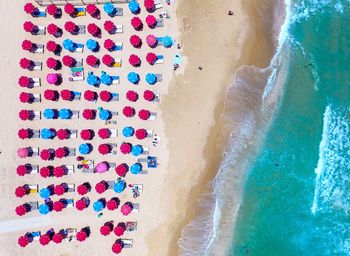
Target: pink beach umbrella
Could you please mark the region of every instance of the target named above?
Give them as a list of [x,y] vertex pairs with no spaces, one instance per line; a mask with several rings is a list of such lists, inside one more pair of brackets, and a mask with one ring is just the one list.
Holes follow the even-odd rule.
[[109,170],[109,166],[108,163],[104,162],[101,162],[97,164],[95,169],[97,173],[104,173]]
[[146,18],[146,22],[149,27],[151,28],[155,28],[155,27],[157,23],[157,18],[156,20],[155,16],[151,15],[148,15]]
[[34,95],[31,93],[21,92],[19,96],[20,102],[25,103],[33,103],[34,101]]
[[77,32],[78,27],[75,23],[71,21],[67,21],[64,26],[65,30],[70,33],[73,34]]
[[100,16],[100,11],[95,4],[88,4],[86,7],[86,12],[92,16],[94,18],[98,18],[99,20]]
[[157,45],[157,40],[155,36],[150,34],[151,35],[147,35],[146,40],[147,44],[151,47],[153,48],[154,47]]
[[102,59],[102,61],[106,66],[111,67],[115,62],[114,58],[110,55],[109,54],[105,54]]
[[61,91],[60,94],[61,98],[64,100],[68,101],[72,101],[74,98],[74,93],[72,91],[65,89]]
[[124,222],[120,222],[114,229],[114,234],[119,237],[124,235],[124,233],[126,230],[126,224]]
[[104,29],[110,34],[114,34],[116,30],[116,28],[115,24],[111,21],[107,20],[108,21],[105,21],[104,25]]
[[29,152],[28,148],[19,148],[17,151],[17,156],[21,158],[25,158],[29,156]]
[[133,107],[129,106],[125,106],[123,109],[123,113],[125,117],[129,117],[129,118],[134,116],[135,114],[135,109]]
[[48,75],[47,73],[46,79],[49,84],[54,85],[58,82],[58,75],[53,73],[49,73]]
[[29,164],[25,164],[27,165],[18,165],[16,169],[16,173],[20,176],[25,176],[23,175],[29,174],[32,168],[33,167]]
[[39,171],[40,176],[44,178],[50,177],[52,174],[53,167],[49,166],[47,167],[41,167]]
[[29,77],[25,76],[21,76],[20,78],[19,76],[18,83],[20,86],[21,87],[26,88],[30,86],[30,82],[31,82]]
[[22,236],[18,238],[18,242],[17,240],[19,246],[23,248],[27,246],[30,242],[29,238],[26,236]]
[[30,21],[25,21],[23,25],[23,28],[26,32],[34,34],[35,33],[39,30],[38,27],[39,26],[37,26]]
[[112,100],[113,96],[111,92],[104,90],[102,91],[101,91],[99,95],[101,100],[105,102],[108,102]]
[[138,17],[133,17],[131,20],[131,24],[135,30],[139,30],[142,29],[143,25],[143,24],[140,18]]
[[29,120],[33,120],[34,116],[34,112],[31,110],[21,110],[19,113],[19,118],[23,121]]
[[57,244],[61,243],[63,240],[63,236],[59,233],[55,233],[52,238],[52,241]]
[[47,100],[53,101],[57,101],[59,99],[59,95],[58,91],[49,89],[46,89],[44,92],[44,98]]
[[29,190],[27,185],[23,186],[19,186],[15,189],[15,193],[16,197],[20,197],[19,198],[23,197],[29,193]]
[[103,143],[105,144],[100,144],[98,148],[98,152],[102,155],[105,155],[111,153],[112,149],[112,148],[110,144]]
[[108,183],[107,182],[103,180],[103,181],[100,182],[95,185],[95,189],[98,194],[102,194],[103,193],[107,190],[108,186]]
[[42,160],[47,161],[53,159],[54,155],[54,151],[52,150],[44,149],[40,151],[40,156]]
[[54,4],[49,4],[46,8],[46,12],[50,15],[54,16],[54,17],[58,15],[59,13],[59,8]]
[[66,173],[66,171],[64,167],[62,166],[59,166],[55,167],[53,171],[53,175],[58,178],[63,177]]
[[101,226],[100,230],[100,234],[104,236],[105,236],[109,235],[112,231],[113,229],[113,225],[103,224],[105,225]]
[[87,198],[83,198],[79,200],[77,200],[75,205],[77,209],[77,210],[81,211],[87,208],[88,206],[88,202]]
[[84,195],[88,193],[88,191],[89,193],[91,189],[91,185],[87,182],[86,182],[82,184],[81,184],[77,187],[77,191],[79,195]]
[[66,184],[63,183],[55,186],[54,187],[54,193],[59,196],[60,196],[67,192],[67,189]]
[[89,129],[83,129],[82,131],[81,129],[80,136],[83,140],[92,140],[94,136],[93,130]]
[[57,37],[61,36],[61,32],[62,33],[60,28],[56,25],[52,23],[50,23],[49,25],[48,23],[47,30],[47,31],[49,34],[54,36]]
[[107,128],[100,128],[98,131],[98,136],[102,139],[106,139],[110,138],[111,135],[111,131]]
[[154,0],[145,0],[144,3],[144,5],[147,11],[151,12],[154,11],[155,7],[155,3]]
[[92,101],[92,102],[97,100],[98,96],[99,95],[95,92],[90,90],[86,90],[84,93],[84,99],[88,101]]
[[154,65],[157,60],[157,55],[155,53],[151,52],[147,53],[146,57],[146,61],[151,65]]
[[145,139],[148,135],[147,130],[143,129],[137,129],[135,133],[136,138],[140,140]]
[[92,36],[97,37],[101,37],[101,29],[94,23],[89,23],[91,24],[88,24],[87,28],[88,34],[89,32]]
[[99,59],[96,57],[92,55],[88,55],[86,59],[86,62],[89,66],[97,68],[99,63]]
[[142,41],[140,37],[136,35],[132,35],[130,38],[130,41],[131,45],[135,47],[136,48],[140,48],[142,44]]
[[115,171],[117,175],[121,177],[125,177],[125,176],[129,169],[128,165],[125,163],[121,163],[123,164],[118,164],[120,165],[116,166]]
[[129,58],[129,62],[132,66],[136,67],[140,66],[141,62],[140,58],[136,55],[135,54],[131,54]]
[[53,204],[53,210],[57,212],[61,212],[65,207],[64,203],[61,201],[55,201]]
[[39,243],[44,246],[49,244],[51,240],[51,239],[48,234],[43,234],[45,235],[41,235],[39,239]]
[[68,148],[64,147],[61,147],[55,150],[55,157],[57,157],[59,159],[63,158],[68,156],[69,152]]
[[18,137],[21,139],[27,139],[32,137],[33,135],[33,130],[31,129],[23,129],[23,128],[19,130],[18,133]]
[[66,56],[63,56],[62,61],[63,65],[68,67],[72,67],[76,64],[76,60],[72,57],[68,55],[64,55]]
[[77,240],[81,242],[85,241],[87,237],[87,234],[85,230],[84,229],[80,230],[78,233],[77,231],[76,238]]
[[26,51],[30,51],[28,52],[32,51],[35,45],[35,44],[31,42],[33,41],[27,40],[23,40],[22,45],[22,49]]
[[139,97],[137,93],[138,92],[132,91],[134,90],[130,90],[126,93],[126,97],[129,101],[134,102],[136,102],[137,101]]
[[34,65],[34,62],[33,61],[26,58],[21,58],[19,63],[21,68],[30,70]]
[[56,70],[59,66],[60,64],[59,60],[54,59],[54,58],[51,57],[47,59],[46,64],[48,68]]
[[25,204],[23,204],[18,206],[15,208],[15,211],[18,216],[22,216],[29,212],[28,206],[27,208]]
[[138,115],[141,120],[147,120],[149,119],[151,115],[149,111],[144,109],[143,109],[139,111]]
[[58,139],[61,140],[69,139],[70,137],[70,130],[68,129],[60,129],[56,132],[58,133],[56,134]]
[[108,50],[108,51],[112,51],[115,47],[115,45],[114,41],[110,39],[106,39],[104,42],[104,48]]
[[24,11],[28,14],[29,14],[33,15],[37,10],[37,8],[31,3],[26,3],[24,6]]
[[112,247],[112,252],[116,254],[122,253],[121,252],[123,248],[123,245],[121,243],[117,243],[117,242],[113,244]]
[[57,50],[59,46],[58,44],[57,44],[53,41],[48,41],[46,44],[46,49],[51,52],[55,53]]
[[122,205],[121,209],[121,213],[125,216],[129,215],[132,212],[133,208],[133,204],[130,202],[126,202]]
[[155,93],[153,91],[149,90],[145,90],[143,94],[144,99],[148,101],[153,101],[156,97]]
[[120,147],[120,150],[122,154],[128,154],[130,153],[132,149],[132,145],[129,143],[123,142]]
[[64,11],[69,15],[72,17],[75,17],[76,15],[76,10],[74,6],[75,5],[73,5],[69,3],[67,3],[64,7]]
[[107,203],[106,206],[108,210],[112,211],[117,209],[119,205],[120,201],[119,198],[115,197],[111,198]]

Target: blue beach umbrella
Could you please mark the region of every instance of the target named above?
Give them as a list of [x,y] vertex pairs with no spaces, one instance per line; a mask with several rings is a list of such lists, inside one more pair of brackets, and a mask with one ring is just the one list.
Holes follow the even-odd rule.
[[71,51],[71,52],[76,50],[76,45],[73,41],[69,39],[65,39],[63,42],[63,48],[69,51]]
[[38,210],[39,208],[39,213],[43,215],[45,215],[49,213],[50,211],[50,209],[48,205],[46,204],[40,204]]
[[105,12],[109,15],[113,15],[115,13],[115,9],[114,5],[109,2],[103,5],[105,6],[103,8]]
[[124,191],[126,187],[126,182],[122,180],[118,180],[115,184],[113,189],[116,193],[120,193]]
[[128,75],[128,81],[134,84],[137,84],[138,83],[140,79],[138,74],[134,72],[130,72]]
[[168,48],[172,46],[173,45],[173,41],[171,37],[167,36],[166,36],[162,38],[162,43],[164,47]]
[[98,212],[103,210],[105,208],[105,204],[100,200],[96,200],[98,201],[94,202],[93,207],[94,211]]
[[48,109],[50,108],[46,109],[45,109],[43,113],[43,116],[47,119],[53,119],[55,116],[55,111],[52,109]]
[[44,199],[46,199],[50,197],[51,195],[51,191],[47,188],[42,188],[39,192],[40,197]]
[[132,148],[132,152],[131,150],[132,155],[137,156],[141,155],[143,152],[143,147],[140,145],[134,145]]
[[73,112],[69,109],[64,108],[60,110],[59,113],[59,117],[62,119],[69,119],[71,118],[73,113],[71,113]]
[[107,85],[111,85],[113,81],[112,77],[107,74],[106,72],[102,72],[100,79],[103,84]]
[[124,127],[122,131],[123,136],[126,137],[130,137],[134,135],[134,129],[132,127],[128,126],[129,127]]
[[44,128],[43,128],[40,133],[41,138],[44,139],[51,139],[54,135],[54,134],[50,129]]
[[134,14],[135,14],[139,13],[140,9],[140,7],[138,3],[138,2],[135,1],[131,1],[128,6],[130,11]]
[[92,51],[96,51],[98,49],[99,45],[97,41],[92,39],[88,39],[90,40],[87,40],[86,45],[87,48]]
[[83,154],[85,155],[90,153],[92,148],[91,145],[92,144],[85,143],[83,145],[82,143],[79,147],[79,153]]
[[99,78],[92,73],[89,73],[87,79],[87,83],[90,85],[98,85],[100,81],[99,82]]
[[112,115],[110,111],[105,109],[101,109],[99,112],[99,118],[102,120],[107,120],[111,118],[112,116]]
[[130,171],[131,173],[136,175],[140,173],[142,170],[142,165],[140,163],[136,163],[134,164],[130,167]]
[[155,74],[153,73],[149,73],[145,76],[147,77],[145,78],[147,83],[149,83],[151,85],[155,84],[157,82],[157,78]]

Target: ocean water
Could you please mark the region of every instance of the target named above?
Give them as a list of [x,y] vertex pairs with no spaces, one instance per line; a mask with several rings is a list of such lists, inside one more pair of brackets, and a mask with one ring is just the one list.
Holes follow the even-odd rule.
[[[283,94],[270,125],[249,168],[239,209],[235,216],[236,220],[232,233],[232,240],[228,254],[234,256],[252,255],[257,256],[298,256],[302,255],[315,256],[341,256],[350,255],[350,24],[350,0],[291,0],[287,2],[287,25],[283,31],[286,35],[281,52],[289,52],[288,58],[280,58],[279,66],[288,63],[288,70],[283,87]],[[266,93],[273,92],[275,86],[271,83],[271,87]]]

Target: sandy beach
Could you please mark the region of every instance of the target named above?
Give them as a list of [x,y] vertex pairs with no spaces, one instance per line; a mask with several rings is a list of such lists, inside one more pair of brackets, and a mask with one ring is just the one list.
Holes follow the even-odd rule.
[[[16,186],[26,183],[39,183],[44,186],[58,182],[53,179],[36,181],[31,175],[23,177],[16,176],[16,166],[24,161],[16,156],[16,148],[32,145],[42,148],[49,147],[44,140],[19,140],[17,134],[18,129],[24,127],[39,128],[46,127],[83,129],[90,128],[97,129],[103,126],[103,122],[89,122],[79,119],[66,124],[45,120],[29,123],[21,122],[17,116],[20,109],[43,109],[52,105],[56,108],[68,107],[82,109],[92,107],[91,103],[82,100],[78,102],[54,102],[42,101],[38,107],[20,103],[18,97],[21,89],[17,84],[18,77],[24,74],[31,75],[29,71],[23,71],[18,64],[20,58],[33,56],[21,50],[21,40],[26,39],[45,43],[50,37],[32,36],[22,30],[23,21],[30,19],[23,11],[23,4],[6,0],[0,2],[0,10],[3,21],[1,31],[7,38],[0,43],[2,58],[0,76],[2,80],[0,105],[3,110],[0,115],[3,130],[0,134],[1,168],[3,176],[1,181],[0,216],[0,254],[4,256],[23,255],[60,255],[64,256],[77,255],[115,255],[110,251],[116,236],[102,237],[99,233],[99,228],[103,223],[112,219],[116,221],[138,221],[137,231],[128,233],[127,238],[133,240],[133,248],[123,250],[122,255],[179,255],[178,241],[184,228],[196,215],[195,208],[201,195],[210,191],[210,183],[215,176],[220,164],[227,134],[223,133],[221,114],[224,110],[225,94],[233,81],[236,69],[244,65],[267,66],[273,50],[267,31],[267,23],[259,26],[261,18],[253,7],[256,1],[223,0],[212,2],[178,0],[169,6],[164,5],[164,10],[168,10],[171,18],[165,21],[165,27],[153,30],[157,36],[171,35],[176,41],[172,49],[156,48],[157,54],[164,54],[165,64],[154,67],[144,65],[136,70],[143,79],[148,72],[162,73],[164,79],[156,89],[161,95],[160,103],[145,105],[143,101],[133,104],[136,109],[147,108],[157,113],[157,121],[144,123],[138,120],[117,119],[119,132],[127,125],[153,130],[162,139],[156,148],[148,141],[149,152],[158,157],[160,166],[155,170],[151,170],[147,175],[127,175],[126,182],[134,184],[143,184],[144,190],[139,198],[134,200],[129,191],[119,196],[122,201],[130,200],[139,204],[139,212],[126,217],[105,211],[102,218],[98,218],[91,208],[79,213],[74,209],[43,216],[37,213],[31,213],[22,217],[15,216],[14,208],[27,200],[15,198],[14,193]],[[110,89],[123,95],[121,101],[104,105],[100,103],[94,105],[95,108],[101,106],[121,112],[121,106],[129,105],[124,95],[130,86],[125,80],[126,74],[134,69],[127,62],[128,56],[134,52],[144,57],[148,51],[146,46],[135,50],[128,42],[130,35],[135,33],[129,23],[132,16],[125,5],[121,5],[124,9],[124,16],[116,22],[124,26],[124,34],[113,36],[116,41],[123,41],[125,49],[117,56],[123,59],[123,67],[115,71],[102,67],[97,70],[85,65],[85,72],[94,71],[97,75],[102,70],[125,77],[119,88]],[[56,229],[74,227],[80,228],[90,226],[93,231],[85,243],[65,242],[59,245],[53,244],[44,247],[36,243],[22,249],[17,244],[18,237],[28,231],[46,230],[52,227]],[[111,180],[116,178],[116,173],[112,170],[100,176],[85,176],[81,173],[59,180],[79,184],[88,180],[94,184],[102,179]],[[80,138],[78,142],[72,140],[51,142],[50,146],[55,148],[65,145],[76,147],[83,142]],[[95,22],[102,27],[105,16],[100,20],[94,20],[88,16],[77,18],[76,22],[80,24]],[[121,162],[114,156],[102,156],[95,153],[92,157],[97,161]],[[172,64],[175,54],[182,54],[183,62],[174,73]],[[55,20],[48,16],[44,23],[55,22],[62,27],[67,19]],[[43,72],[36,74],[43,79],[49,71],[43,63]],[[85,50],[83,54],[71,54],[75,57],[85,58],[90,52]],[[34,56],[44,63],[49,55]],[[83,43],[92,36],[83,35],[78,37]],[[89,196],[92,202],[101,196],[93,193]],[[97,138],[93,142],[95,147],[104,141]],[[142,32],[143,37],[152,31],[146,28]],[[54,164],[67,164],[67,160],[59,160]],[[139,15],[143,20],[148,14],[144,11]],[[61,44],[66,36],[54,40]],[[125,139],[119,136],[117,140],[118,145]],[[146,84],[140,84],[139,89],[147,89]],[[68,75],[67,70],[63,68],[62,72],[64,76]],[[64,83],[73,90],[75,85]],[[228,16],[229,9],[233,11],[234,15]],[[30,198],[37,201],[39,196],[34,196]],[[80,85],[80,91],[87,88]],[[103,39],[97,39],[103,45]],[[131,139],[132,144],[138,142]],[[38,160],[38,164],[46,164]],[[130,162],[132,158],[125,158]]]

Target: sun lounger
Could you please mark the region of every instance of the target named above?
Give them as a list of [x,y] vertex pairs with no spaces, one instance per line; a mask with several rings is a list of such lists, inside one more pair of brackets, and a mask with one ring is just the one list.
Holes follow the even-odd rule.
[[73,208],[74,206],[74,199],[65,199],[67,200],[67,204],[66,208]]
[[123,43],[121,42],[117,42],[116,41],[114,50],[119,51],[121,51],[123,48]]
[[71,241],[72,239],[74,240],[76,239],[75,235],[76,237],[77,229],[75,228],[67,228],[66,230],[68,241]]
[[126,223],[126,231],[128,232],[137,231],[137,222],[135,221],[131,222],[133,221],[129,221],[127,222]]
[[41,118],[41,111],[34,111],[34,120],[40,120]]
[[158,82],[162,81],[162,74],[155,74],[157,79],[157,83]]
[[149,148],[147,147],[143,147],[143,153],[141,154],[146,155],[150,154],[149,153]]
[[155,63],[156,64],[160,64],[164,63],[164,56],[162,55],[157,55],[157,59]]
[[115,184],[115,182],[113,181],[107,181],[108,187],[108,189],[113,189]]
[[45,35],[46,33],[46,27],[44,26],[38,26],[38,33],[35,34],[38,35]]
[[32,81],[31,86],[36,87],[40,87],[41,85],[41,79],[39,78],[32,78]]
[[36,44],[36,48],[37,47],[34,52],[35,53],[44,53],[44,45],[40,44]]
[[77,34],[86,34],[86,29],[85,25],[79,25],[77,26],[78,28]]
[[84,71],[83,67],[73,67],[75,68],[71,68],[70,77],[69,76],[69,81],[83,81],[84,79]]
[[155,1],[155,9],[158,9],[163,8],[163,5],[161,1]]
[[38,8],[39,13],[38,14],[36,17],[46,17],[46,8]]
[[116,129],[110,129],[111,135],[110,137],[114,138],[118,136],[117,135],[118,130]]
[[157,114],[153,112],[152,111],[149,119],[150,120],[156,120],[156,116]]
[[67,184],[68,190],[68,192],[74,192],[75,190],[75,184],[73,183],[69,183],[71,184]]
[[114,62],[113,67],[121,67],[122,63],[122,60],[120,59],[115,59],[115,64]]
[[82,53],[84,48],[84,45],[82,44],[76,44],[77,48],[76,46],[75,52]]
[[66,165],[65,167],[67,168],[67,172],[70,174],[75,172],[75,170],[74,165]]
[[37,71],[41,71],[42,69],[42,62],[34,62],[34,65],[33,70]]
[[133,213],[138,212],[139,212],[139,204],[137,204],[133,203],[133,207],[132,211]]
[[38,208],[38,201],[34,201],[30,202],[26,202],[30,205],[31,209],[32,210],[37,210]]
[[38,193],[39,189],[38,184],[31,184],[33,185],[28,185],[29,189],[30,189],[29,193]]
[[133,244],[133,240],[131,239],[121,239],[124,245],[124,248],[132,248]]
[[69,155],[67,156],[75,156],[76,154],[76,149],[74,148],[69,148]]
[[39,173],[39,166],[37,165],[32,165],[32,169],[31,173]]
[[162,18],[158,18],[160,19],[157,19],[156,27],[163,27],[164,25],[164,19]]
[[120,82],[120,77],[118,76],[111,76],[112,80],[112,84],[119,84]]
[[77,138],[77,133],[78,133],[76,129],[70,130],[71,134],[70,133],[70,138]]
[[77,14],[76,15],[77,17],[86,16],[86,9],[83,7],[76,7],[76,12]]
[[41,94],[33,94],[34,98],[34,102],[41,102]]
[[33,238],[33,241],[39,241],[41,234],[41,232],[39,231],[35,231],[33,232],[28,232],[27,235]]
[[152,137],[153,133],[153,130],[146,130],[147,132],[147,137]]
[[123,33],[123,25],[116,25],[116,33]]
[[32,150],[33,154],[31,155],[35,156],[39,156],[39,148],[37,147],[32,147]]
[[73,67],[82,67],[83,65],[83,61],[84,60],[81,59],[77,60],[75,66]]
[[81,93],[79,92],[73,92],[74,96],[75,101],[76,100],[80,100],[81,98]]
[[33,130],[33,134],[32,138],[40,138],[40,130]]
[[115,16],[123,16],[123,8],[118,7],[116,8],[116,12]]

